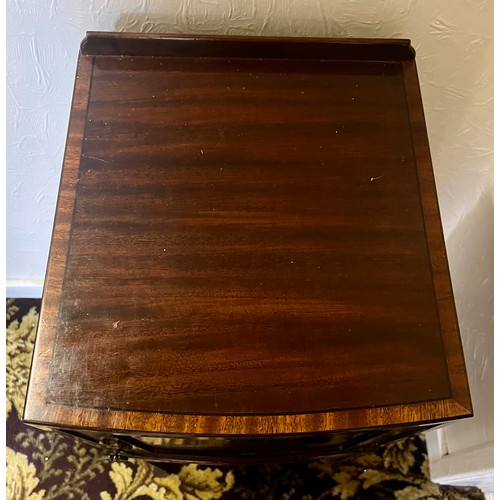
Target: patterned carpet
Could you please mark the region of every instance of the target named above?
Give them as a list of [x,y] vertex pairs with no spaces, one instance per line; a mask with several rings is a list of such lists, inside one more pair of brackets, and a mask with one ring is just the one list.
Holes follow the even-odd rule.
[[7,302],[7,500],[28,500],[48,499],[107,500],[182,500],[242,499],[269,500],[277,499],[290,500],[342,499],[377,500],[447,499],[451,500],[484,499],[483,494],[476,488],[460,488],[443,486],[432,483],[429,478],[425,441],[420,437],[405,439],[382,448],[376,453],[341,460],[329,459],[295,464],[213,468],[194,465],[166,465],[161,469],[143,461],[120,463],[112,462],[97,449],[76,439],[71,439],[53,432],[43,432],[25,425],[19,420],[22,413],[40,301],[16,298]]

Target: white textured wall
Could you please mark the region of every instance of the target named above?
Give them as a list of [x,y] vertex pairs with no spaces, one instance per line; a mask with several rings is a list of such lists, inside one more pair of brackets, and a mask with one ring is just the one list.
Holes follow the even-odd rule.
[[11,280],[42,280],[44,275],[63,153],[78,46],[86,30],[146,31],[256,35],[312,36],[395,37],[411,38],[416,51],[440,203],[458,308],[479,426],[463,423],[458,434],[467,434],[467,444],[492,440],[489,397],[492,385],[491,357],[492,333],[492,243],[490,235],[492,215],[492,108],[493,0],[409,0],[361,0],[354,2],[347,0],[154,0],[7,0],[7,143],[7,278]]

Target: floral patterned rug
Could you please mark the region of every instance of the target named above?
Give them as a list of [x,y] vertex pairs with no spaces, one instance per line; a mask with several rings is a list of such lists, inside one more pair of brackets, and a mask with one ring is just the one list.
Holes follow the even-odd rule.
[[71,499],[84,500],[182,500],[243,499],[268,500],[281,499],[285,500],[348,499],[373,500],[398,499],[404,500],[423,499],[447,499],[452,500],[485,499],[478,488],[461,488],[438,485],[430,481],[425,442],[421,436],[401,440],[381,448],[377,453],[358,456],[347,459],[328,459],[293,464],[211,468],[204,466],[167,464],[160,469],[144,461],[112,462],[97,449],[79,440],[63,436],[55,432],[44,432],[23,424],[19,419],[22,414],[40,301],[28,299],[7,300],[7,494],[7,500]]

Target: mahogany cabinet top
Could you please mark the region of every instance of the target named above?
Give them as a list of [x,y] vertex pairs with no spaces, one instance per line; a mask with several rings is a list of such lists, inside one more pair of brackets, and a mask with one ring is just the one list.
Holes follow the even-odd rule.
[[471,406],[441,226],[413,50],[407,40],[239,38],[89,33],[81,46],[53,236],[25,412],[25,421],[39,424],[175,434],[248,435],[330,431],[439,421],[471,415]]

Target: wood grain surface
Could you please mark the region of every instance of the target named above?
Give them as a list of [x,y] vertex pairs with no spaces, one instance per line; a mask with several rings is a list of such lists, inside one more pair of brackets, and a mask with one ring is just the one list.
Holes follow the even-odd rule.
[[[358,60],[351,60],[352,52],[334,50],[331,59],[269,57],[285,49],[288,41],[265,41],[283,46],[275,52],[251,42],[240,58],[228,57],[244,40],[206,41],[210,57],[199,57],[204,38],[197,39],[193,48],[175,49],[187,40],[163,38],[147,41],[155,56],[121,53],[120,36],[112,35],[114,55],[109,55],[109,36],[94,35],[82,45],[55,227],[25,417],[27,421],[65,426],[171,433],[206,434],[268,434],[310,432],[438,421],[470,414],[470,402],[439,216],[414,60],[378,60],[383,42],[357,45]],[[319,40],[308,46],[294,39],[291,46],[313,55],[316,44],[324,53],[333,46]]]

